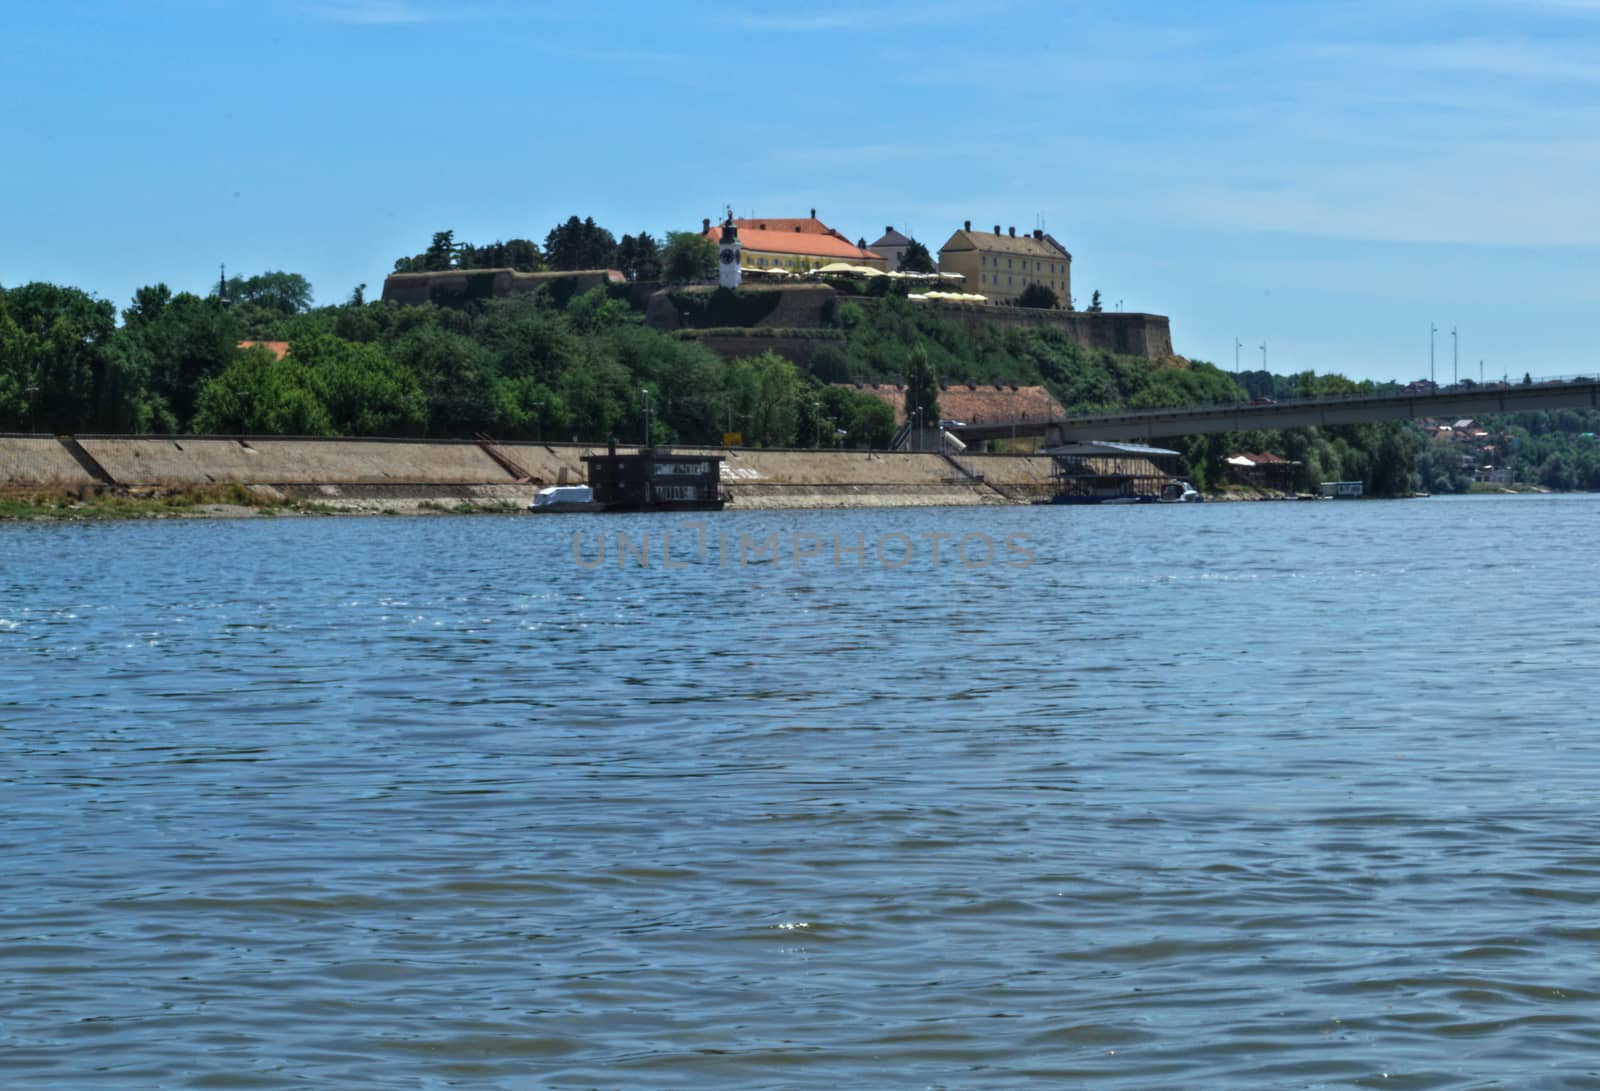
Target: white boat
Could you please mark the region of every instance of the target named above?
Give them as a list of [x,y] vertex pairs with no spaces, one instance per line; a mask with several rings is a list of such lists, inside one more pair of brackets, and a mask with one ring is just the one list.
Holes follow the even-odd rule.
[[592,488],[587,485],[546,486],[538,491],[529,506],[528,511],[539,513],[550,513],[601,510],[602,505],[594,501]]
[[1203,496],[1189,482],[1178,480],[1172,480],[1165,485],[1159,498],[1159,502],[1166,503],[1190,503],[1203,501]]

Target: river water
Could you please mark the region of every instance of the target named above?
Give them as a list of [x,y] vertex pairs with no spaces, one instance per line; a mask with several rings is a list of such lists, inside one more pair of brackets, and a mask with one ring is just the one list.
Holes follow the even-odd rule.
[[720,514],[696,529],[667,516],[281,519],[0,526],[0,1086],[61,1088],[1498,1087],[1600,1087],[1600,736],[1596,730],[1600,497],[1494,497],[1390,502]]

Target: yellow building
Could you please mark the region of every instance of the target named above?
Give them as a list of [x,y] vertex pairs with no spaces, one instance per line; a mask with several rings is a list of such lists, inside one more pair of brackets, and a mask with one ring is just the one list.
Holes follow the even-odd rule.
[[965,292],[981,294],[998,303],[1014,303],[1029,283],[1039,283],[1053,290],[1063,307],[1070,307],[1071,291],[1070,268],[1072,257],[1053,237],[1041,230],[1019,236],[1014,227],[1003,234],[999,225],[991,232],[974,231],[970,219],[939,249],[940,272],[954,272],[963,275]]
[[[844,235],[817,220],[814,208],[809,218],[754,218],[733,220],[741,246],[739,265],[744,269],[781,269],[792,272],[810,271],[837,262],[885,269],[886,264],[882,256],[860,244],[850,242]],[[703,221],[703,234],[714,241],[720,239],[720,227],[707,219]]]

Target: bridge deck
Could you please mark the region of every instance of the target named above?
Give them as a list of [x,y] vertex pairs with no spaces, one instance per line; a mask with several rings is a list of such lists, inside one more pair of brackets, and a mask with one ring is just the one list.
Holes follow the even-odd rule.
[[1177,435],[1353,424],[1387,419],[1458,418],[1482,414],[1570,408],[1600,408],[1600,377],[1582,376],[1520,384],[1459,385],[1429,393],[1398,391],[1288,400],[1272,403],[1137,410],[1061,418],[987,422],[948,428],[966,441],[1043,434],[1058,442],[1116,439],[1148,440]]

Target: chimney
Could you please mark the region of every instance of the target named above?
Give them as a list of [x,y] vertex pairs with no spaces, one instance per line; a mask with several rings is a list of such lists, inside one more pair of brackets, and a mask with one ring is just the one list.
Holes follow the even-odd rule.
[[1033,233],[1034,240],[1043,240],[1044,231],[1040,228],[1036,228]]
[[1015,230],[1015,226],[1009,228],[1009,234],[1011,238],[1015,238],[1016,233]]
[[709,218],[703,218],[703,231],[709,232],[711,226],[711,222]]
[[998,223],[994,227],[994,233],[997,237],[1001,235],[1001,227]]
[[964,230],[968,232],[972,231],[972,223],[970,219],[964,221]]
[[885,230],[885,235],[887,235],[894,230],[893,229],[892,225],[886,225]]
[[810,209],[810,218],[815,220],[817,211],[814,207]]

